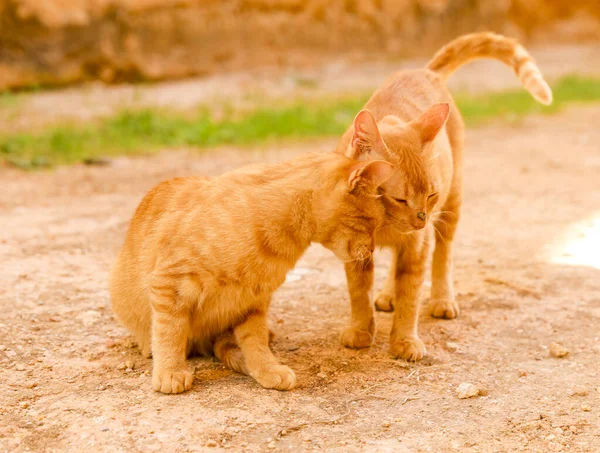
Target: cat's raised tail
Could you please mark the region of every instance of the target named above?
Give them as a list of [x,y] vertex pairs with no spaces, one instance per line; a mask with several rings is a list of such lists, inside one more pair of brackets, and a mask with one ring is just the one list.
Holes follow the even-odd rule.
[[446,79],[461,66],[474,59],[489,58],[501,61],[512,68],[526,90],[539,102],[549,106],[552,102],[552,91],[544,79],[537,65],[527,50],[514,39],[488,32],[483,32],[464,35],[452,41],[437,52],[427,65],[428,69],[437,73]]

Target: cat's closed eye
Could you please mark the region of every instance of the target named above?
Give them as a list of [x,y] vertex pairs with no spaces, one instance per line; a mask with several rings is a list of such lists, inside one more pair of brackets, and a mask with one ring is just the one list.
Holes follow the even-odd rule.
[[394,201],[400,204],[405,204],[405,205],[407,204],[407,200],[398,198],[392,197]]
[[431,198],[436,197],[440,194],[437,192],[435,193],[434,193],[428,196],[428,199],[433,199]]

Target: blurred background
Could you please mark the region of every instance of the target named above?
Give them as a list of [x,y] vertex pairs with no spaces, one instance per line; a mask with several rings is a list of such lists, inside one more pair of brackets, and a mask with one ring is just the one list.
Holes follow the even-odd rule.
[[464,33],[487,29],[516,37],[527,43],[577,42],[598,39],[600,32],[600,2],[593,0],[226,0],[0,0],[0,89],[63,85],[98,79],[107,83],[153,81],[274,66],[292,68],[310,67],[343,57],[358,61],[375,58],[420,56],[429,54],[450,39]]
[[[97,162],[111,155],[138,153],[178,146],[201,147],[229,144],[253,145],[284,138],[334,136],[342,132],[372,91],[391,73],[402,68],[422,66],[439,47],[461,34],[488,29],[517,38],[531,50],[546,77],[555,85],[557,103],[546,112],[557,111],[564,102],[596,100],[600,95],[597,82],[589,78],[600,73],[600,2],[590,0],[85,0],[0,0],[0,163],[25,169],[51,167],[60,163]],[[449,81],[468,123],[474,124],[500,117],[508,120],[541,110],[520,87],[512,72],[498,63],[487,61],[468,66]],[[480,94],[513,89],[499,98]]]

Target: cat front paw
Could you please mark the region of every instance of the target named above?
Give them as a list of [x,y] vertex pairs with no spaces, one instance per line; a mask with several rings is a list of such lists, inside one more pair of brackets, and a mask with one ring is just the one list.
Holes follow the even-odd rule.
[[181,393],[190,389],[192,386],[194,378],[193,374],[187,370],[178,370],[176,371],[157,371],[153,373],[152,385],[155,391],[167,394],[174,394]]
[[289,390],[295,387],[296,383],[296,375],[292,369],[283,365],[272,365],[252,376],[261,386],[268,389]]
[[373,343],[375,330],[373,322],[372,325],[373,329],[365,330],[360,330],[354,327],[350,327],[346,329],[342,332],[341,339],[342,345],[348,348],[359,349],[366,348],[370,347]]
[[390,351],[394,358],[401,359],[408,361],[415,362],[421,360],[426,354],[426,349],[422,339],[418,338],[411,338],[399,339],[392,342],[390,346]]
[[393,304],[393,296],[389,294],[381,292],[377,296],[375,300],[375,307],[377,311],[390,312],[394,311]]
[[458,303],[454,300],[442,299],[432,299],[429,304],[429,311],[431,315],[436,318],[453,319],[458,316],[460,312],[460,308]]

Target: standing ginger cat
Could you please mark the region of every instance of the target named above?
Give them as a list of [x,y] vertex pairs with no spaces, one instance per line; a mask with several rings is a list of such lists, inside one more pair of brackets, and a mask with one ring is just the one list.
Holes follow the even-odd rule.
[[318,242],[333,251],[339,259],[348,262],[369,258],[374,248],[373,234],[384,220],[384,208],[378,195],[378,187],[393,174],[393,165],[379,160],[361,162],[333,153],[309,155],[275,165],[253,166],[233,171],[211,180],[204,178],[179,178],[159,184],[147,194],[135,212],[123,248],[111,273],[110,290],[114,310],[123,324],[133,332],[140,348],[146,357],[153,356],[153,389],[165,393],[179,393],[192,388],[193,375],[187,370],[186,357],[193,352],[204,354],[212,352],[231,368],[251,376],[264,387],[285,390],[293,387],[296,380],[293,370],[279,364],[270,349],[266,315],[272,294],[284,281],[287,274],[312,241]]
[[[425,267],[435,233],[435,250],[433,255],[430,312],[435,317],[451,319],[459,315],[459,307],[454,297],[452,271],[452,243],[459,218],[462,196],[462,163],[464,123],[444,82],[457,68],[473,59],[489,57],[499,60],[512,67],[525,88],[542,104],[551,104],[552,93],[528,52],[514,40],[493,33],[475,33],[458,38],[441,49],[424,69],[400,72],[392,76],[373,95],[342,138],[336,151],[354,159],[364,156],[383,159],[396,165],[395,174],[381,186],[386,213],[386,225],[376,233],[376,244],[393,248],[393,262],[385,287],[375,300],[376,309],[384,311],[395,311],[389,349],[396,358],[419,361],[427,351],[417,332],[419,296],[425,277]],[[373,281],[373,260],[365,260],[360,264],[345,265],[352,307],[352,324],[343,332],[341,341],[347,348],[363,348],[372,345],[375,328],[372,305],[369,296]]]

